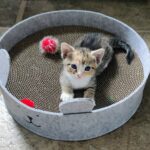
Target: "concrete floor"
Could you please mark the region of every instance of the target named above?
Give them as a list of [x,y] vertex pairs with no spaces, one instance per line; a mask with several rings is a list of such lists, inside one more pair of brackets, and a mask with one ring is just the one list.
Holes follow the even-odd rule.
[[[3,102],[2,96],[0,96],[0,150],[85,150],[146,150],[150,150],[150,91],[149,93],[150,85],[150,78],[149,78],[144,91],[143,101],[138,110],[132,118],[124,125],[118,129],[108,134],[98,138],[86,141],[80,142],[66,142],[50,140],[36,135],[23,128],[16,123],[11,117],[8,113]],[[102,1],[94,0],[75,0],[77,1],[69,0],[14,0],[1,0],[0,7],[0,35],[10,27],[16,23],[28,17],[39,13],[53,10],[66,9],[83,9],[97,11],[111,16],[121,20],[126,23],[132,27],[144,38],[150,48],[150,0],[128,0],[124,1],[114,0],[113,2],[110,0],[100,0]]]

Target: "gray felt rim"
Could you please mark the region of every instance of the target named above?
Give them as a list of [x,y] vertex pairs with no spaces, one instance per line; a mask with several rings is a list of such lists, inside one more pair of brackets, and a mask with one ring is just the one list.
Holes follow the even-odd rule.
[[[141,61],[143,68],[144,74],[144,78],[140,85],[129,95],[120,101],[104,108],[93,110],[92,113],[87,113],[72,115],[64,115],[61,113],[56,113],[45,111],[40,110],[32,109],[26,106],[19,102],[17,98],[15,97],[0,83],[0,87],[2,92],[4,96],[5,102],[9,112],[17,122],[29,130],[37,134],[48,138],[60,140],[66,140],[73,141],[90,139],[99,136],[103,135],[119,127],[129,120],[129,119],[135,112],[139,106],[142,98],[144,87],[150,71],[150,56],[148,48],[144,41],[133,29],[121,22],[113,18],[106,16],[102,14],[88,11],[74,10],[58,11],[45,13],[38,15],[34,16],[19,23],[10,29],[1,37],[0,42],[0,47],[9,51],[15,44],[29,35],[46,28],[51,26],[64,25],[87,25],[90,27],[100,28],[117,35],[121,37],[125,41],[131,45],[135,50]],[[28,122],[28,116],[32,116],[34,125]],[[10,59],[6,58],[7,62]],[[2,78],[1,80],[6,80]]]

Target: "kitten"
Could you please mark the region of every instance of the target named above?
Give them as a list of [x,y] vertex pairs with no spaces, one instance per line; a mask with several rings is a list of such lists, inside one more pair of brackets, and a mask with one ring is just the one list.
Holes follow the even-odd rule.
[[78,89],[85,89],[84,96],[84,98],[88,98],[90,100],[94,101],[95,92],[96,86],[96,76],[100,74],[108,65],[112,58],[114,51],[114,49],[120,48],[126,51],[127,55],[126,56],[127,63],[130,64],[134,56],[133,52],[128,44],[118,39],[103,36],[99,33],[90,33],[92,34],[88,34],[81,37],[75,42],[73,46],[70,45],[66,43],[61,43],[61,56],[63,60],[63,67],[62,71],[60,75],[60,81],[62,92],[60,99],[63,101],[68,101],[68,100],[73,98],[74,96],[73,90]]

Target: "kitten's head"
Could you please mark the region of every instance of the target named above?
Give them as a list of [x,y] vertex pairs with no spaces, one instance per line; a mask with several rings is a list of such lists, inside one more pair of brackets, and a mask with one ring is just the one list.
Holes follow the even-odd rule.
[[66,43],[62,43],[61,46],[61,56],[63,60],[63,63],[65,71],[71,76],[76,77],[74,78],[81,79],[86,77],[90,77],[89,78],[94,76],[97,68],[99,64],[100,64],[102,59],[104,55],[105,50],[102,48],[97,50],[91,51],[89,49],[83,48],[76,48],[76,49],[70,45]]

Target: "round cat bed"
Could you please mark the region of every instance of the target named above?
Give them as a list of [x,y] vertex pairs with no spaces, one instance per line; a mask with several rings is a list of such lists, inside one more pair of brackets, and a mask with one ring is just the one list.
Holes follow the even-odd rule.
[[[133,29],[121,22],[115,19],[102,14],[88,11],[66,10],[64,11],[60,11],[50,12],[34,16],[17,24],[6,32],[0,39],[0,67],[2,68],[0,71],[0,87],[3,94],[8,111],[17,122],[29,130],[35,133],[48,138],[59,140],[68,140],[73,141],[91,139],[109,132],[123,125],[136,111],[142,99],[143,90],[150,71],[150,55],[147,46],[143,40]],[[44,36],[51,35],[55,36],[61,41],[73,44],[76,39],[85,34],[93,32],[97,32],[106,36],[117,36],[128,43],[134,51],[135,55],[133,62],[129,66],[126,61],[125,54],[121,51],[117,51],[108,67],[101,75],[97,77],[97,86],[95,98],[96,102],[96,107],[86,104],[89,110],[85,113],[80,110],[78,112],[78,108],[82,109],[82,104],[84,110],[84,100],[81,104],[83,90],[75,91],[76,98],[71,105],[69,103],[60,105],[60,94],[59,75],[62,68],[60,54],[43,56],[39,51],[39,42]],[[35,103],[35,108],[30,108],[19,101],[24,98],[32,99]],[[77,109],[73,115],[70,110],[70,109]],[[73,105],[78,101],[77,106]],[[66,116],[65,111],[69,112]]]

